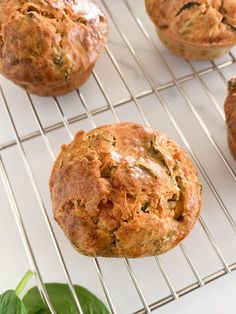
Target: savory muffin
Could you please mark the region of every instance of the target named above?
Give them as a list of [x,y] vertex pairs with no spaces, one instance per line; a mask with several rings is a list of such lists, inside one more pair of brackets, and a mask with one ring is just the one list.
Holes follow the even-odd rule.
[[201,208],[201,188],[195,168],[186,155],[179,146],[165,135],[155,130],[131,123],[122,123],[103,126],[86,133],[80,130],[71,144],[62,146],[61,152],[53,167],[50,180],[50,187],[53,210],[55,219],[76,249],[85,255],[94,256],[121,257],[140,257],[160,254],[172,248],[185,238],[195,224]]
[[226,120],[228,132],[228,142],[231,153],[235,160],[236,160],[236,77],[233,77],[228,83],[228,97],[226,98],[225,105],[225,110]]
[[156,26],[160,38],[165,45],[176,55],[191,60],[203,60],[216,58],[228,52],[231,47],[236,43],[236,1],[232,0],[199,0],[195,1],[177,0],[145,0],[147,12]]
[[93,0],[0,0],[0,73],[17,84],[23,87],[28,92],[39,95],[59,95],[64,94],[78,87],[85,82],[90,74],[97,59],[106,41],[108,33],[108,27],[106,18]]

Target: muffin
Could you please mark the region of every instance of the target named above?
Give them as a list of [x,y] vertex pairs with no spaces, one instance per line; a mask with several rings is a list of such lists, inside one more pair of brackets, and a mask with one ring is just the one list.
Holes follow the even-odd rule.
[[228,142],[231,153],[235,160],[236,160],[236,77],[233,77],[228,83],[228,96],[226,99],[224,108],[225,108],[226,121],[228,133]]
[[61,0],[0,0],[0,73],[29,92],[35,94],[43,96],[54,96],[64,94],[82,85],[87,79],[90,74],[97,59],[103,48],[107,38],[108,32],[108,27],[106,18],[97,5],[93,0],[79,0],[75,1]]
[[191,60],[204,60],[216,58],[228,52],[231,47],[236,43],[236,2],[233,0],[200,0],[196,1],[176,0],[145,0],[148,14],[156,26],[157,32],[162,42],[176,55]]
[[163,253],[174,247],[185,238],[195,224],[201,208],[201,186],[194,166],[179,146],[165,135],[152,129],[133,123],[122,123],[102,126],[87,133],[83,131],[78,132],[71,144],[62,146],[62,150],[53,167],[50,180],[50,188],[53,211],[55,219],[75,248],[83,254],[90,256],[121,257],[138,257],[151,256]]

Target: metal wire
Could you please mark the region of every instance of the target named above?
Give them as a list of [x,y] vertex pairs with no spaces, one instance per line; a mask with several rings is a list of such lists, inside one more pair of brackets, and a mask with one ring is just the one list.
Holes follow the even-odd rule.
[[[225,275],[225,270],[220,270],[208,276],[203,278],[204,285],[205,285]],[[168,296],[154,303],[153,303],[149,306],[151,310],[152,311],[174,300],[172,295],[170,296]],[[182,297],[188,293],[193,291],[197,289],[200,286],[196,283],[194,283],[184,288],[177,291],[178,298]],[[145,312],[142,308],[142,310],[139,310],[132,314],[145,314]],[[236,263],[229,266],[231,270],[232,271],[236,269]]]
[[185,258],[187,261],[200,287],[204,286],[204,283],[200,276],[200,275],[197,270],[193,263],[189,254],[183,243],[180,243],[180,247],[182,251],[183,255],[184,253]]
[[[57,98],[54,98],[54,103],[57,111],[62,121],[44,129],[30,95],[28,95],[29,103],[34,117],[38,126],[38,130],[20,137],[18,133],[5,96],[1,87],[0,90],[4,103],[5,108],[11,123],[14,133],[15,139],[0,145],[0,172],[9,200],[12,210],[28,256],[32,270],[34,271],[40,292],[48,307],[52,313],[55,313],[48,296],[24,226],[13,190],[1,157],[1,150],[17,145],[26,169],[48,229],[68,285],[75,302],[78,312],[83,313],[77,297],[65,262],[49,219],[36,181],[22,143],[30,140],[41,135],[50,156],[55,161],[55,155],[46,133],[48,133],[60,128],[65,128],[70,139],[74,138],[71,129],[71,124],[87,118],[94,129],[96,126],[94,116],[105,111],[110,110],[116,122],[120,121],[116,108],[132,101],[135,105],[145,125],[149,126],[150,124],[140,104],[140,100],[148,95],[154,95],[158,98],[170,121],[176,130],[202,174],[226,217],[234,231],[236,231],[236,224],[200,162],[197,158],[190,145],[167,105],[160,92],[175,85],[188,106],[213,147],[234,180],[236,182],[236,175],[218,146],[200,115],[198,113],[185,92],[181,84],[193,79],[197,80],[222,119],[224,119],[224,114],[217,101],[203,80],[203,76],[214,71],[219,75],[224,83],[227,83],[224,75],[220,70],[231,65],[235,62],[234,56],[230,53],[231,60],[218,65],[213,61],[211,61],[211,66],[198,72],[190,62],[188,63],[193,73],[177,79],[171,68],[162,56],[157,47],[150,37],[142,23],[135,14],[132,8],[127,0],[123,0],[127,9],[152,48],[159,56],[171,77],[171,81],[160,86],[156,86],[144,66],[142,60],[139,59],[132,45],[126,36],[120,28],[106,2],[102,0],[103,5],[113,21],[113,23],[139,68],[150,85],[152,90],[146,90],[137,95],[132,90],[126,79],[125,75],[121,69],[108,44],[105,50],[124,85],[129,93],[129,97],[114,104],[110,99],[103,84],[96,71],[93,72],[93,76],[107,104],[106,105],[90,111],[81,90],[76,92],[86,113],[68,119],[64,113]],[[180,297],[189,292],[231,271],[236,269],[236,264],[228,265],[214,238],[208,228],[201,216],[199,221],[202,228],[223,267],[221,270],[204,278],[201,277],[188,252],[184,245],[180,243],[180,249],[197,281],[183,289],[176,291],[169,275],[159,257],[154,258],[170,291],[170,295],[150,305],[148,303],[137,279],[135,273],[127,259],[123,259],[127,270],[143,306],[136,314],[149,313],[160,306]],[[95,267],[108,303],[111,311],[114,314],[118,313],[115,307],[98,259],[93,259]]]
[[[125,79],[125,78],[121,70],[112,53],[108,47],[106,47],[106,50],[110,58],[117,70],[124,83],[125,81],[125,84],[132,98],[132,99],[136,105],[137,109],[138,108],[141,115],[146,126],[150,126],[150,124],[144,113],[139,104],[138,100],[135,96]],[[191,260],[191,259],[186,249],[182,243],[180,246],[180,247],[190,267],[200,286],[203,286],[204,284],[201,279],[200,276],[197,271]],[[172,285],[170,285],[170,281],[164,274],[165,280],[166,280],[169,287]],[[173,297],[175,298],[177,297],[175,291],[174,293],[172,287],[171,290],[172,294],[173,293]],[[164,275],[163,269],[161,269],[161,270]],[[162,264],[158,263],[159,266]],[[111,104],[108,106],[112,106]]]
[[160,259],[157,255],[155,258],[155,259],[164,278],[167,284],[172,295],[173,299],[178,299],[178,295],[174,288],[172,283],[165,269],[165,268]]
[[[143,111],[140,106],[138,101],[131,89],[126,81],[124,76],[110,49],[106,47],[106,50],[112,62],[117,70],[119,74],[126,86],[130,94],[132,99],[136,105],[143,119],[143,121],[146,126],[150,126],[150,124]],[[180,247],[190,267],[200,286],[203,286],[204,284],[201,279],[195,267],[192,262],[190,257],[185,247],[181,243]],[[178,297],[174,289],[168,276],[164,269],[164,267],[161,263],[157,257],[157,259],[158,263],[157,263],[167,283],[168,287],[169,287],[174,299]],[[140,287],[137,287],[137,283],[134,279],[134,283],[137,288],[137,291],[145,307],[146,303],[144,299],[143,301],[143,295],[140,289]],[[109,102],[109,106],[111,109],[113,113],[114,109],[111,102],[110,101],[104,88],[103,87],[103,92],[106,98]],[[130,272],[132,280],[133,280],[133,276],[131,272]],[[129,267],[128,270],[130,271]],[[120,120],[117,121],[120,122]],[[127,261],[126,264],[127,266]]]
[[[26,141],[30,140],[41,135],[40,131],[36,131],[29,133],[20,137],[22,143]],[[63,122],[59,122],[54,124],[50,125],[44,129],[46,133],[48,133],[64,127]],[[81,114],[68,119],[69,124],[77,122],[86,118],[86,114]],[[89,112],[93,115],[99,114],[108,110],[108,106],[103,106],[90,111]],[[195,72],[200,76],[203,76],[212,72],[215,71],[215,67],[209,67],[209,68]],[[17,144],[15,140],[11,140],[11,141],[0,144],[0,150],[8,148]],[[160,86],[156,86],[156,90],[161,91],[165,90],[175,85],[171,81],[170,83],[166,83]],[[136,99],[140,99],[146,96],[154,94],[154,92],[152,89],[151,91],[147,90],[136,95]],[[181,77],[178,80],[179,83],[183,83],[192,80],[195,76],[192,74]],[[220,70],[228,67],[232,65],[233,61],[228,61],[218,65],[217,68],[220,72],[222,74]],[[132,98],[128,98],[113,104],[114,108],[118,107],[130,102]],[[224,81],[226,81],[225,79],[224,77]]]
[[[46,221],[56,251],[63,271],[69,288],[72,296],[73,298],[78,311],[81,313],[83,313],[82,309],[71,279],[67,268],[61,251],[55,235],[49,219],[46,213],[45,212]],[[35,109],[30,95],[28,94],[27,93],[34,118],[35,116],[36,124],[37,122],[41,134],[46,145],[50,155],[54,162],[56,158],[50,143],[44,131],[41,123],[36,110]]]
[[[204,82],[202,78],[197,72],[191,62],[187,61],[194,74],[195,78],[198,79],[203,89],[207,95],[208,97],[215,107],[215,108],[219,114],[221,118],[225,121],[225,116],[223,111],[218,103],[214,97],[213,97],[208,88]],[[217,66],[212,61],[213,67],[216,70],[214,71],[220,72]]]
[[[6,99],[4,95],[1,86],[0,90],[4,100],[6,110],[11,121],[14,134],[24,163],[33,188],[41,209],[52,240],[60,262],[62,268],[64,273],[71,293],[74,299],[76,307],[79,313],[84,314],[82,309],[74,288],[68,271],[61,252],[56,238],[53,229],[40,193],[30,165],[23,147],[19,139],[18,133],[11,115]],[[33,111],[36,115],[40,130],[47,146],[50,147],[49,151],[51,155],[55,157],[46,136],[45,135],[42,128],[36,112],[34,109]],[[47,294],[45,294],[44,297],[47,305],[50,304],[50,309],[54,312]],[[32,106],[31,98],[29,96],[30,102]],[[36,269],[37,276],[39,276]]]
[[[179,82],[177,81],[173,72],[168,64],[165,60],[155,44],[153,43],[141,22],[141,21],[135,18],[133,11],[129,4],[127,0],[123,0],[127,7],[131,15],[132,15],[140,29],[151,46],[158,54],[163,64],[164,64],[172,78],[176,86],[180,92],[186,102],[190,108],[194,116],[200,125],[213,146],[223,162],[229,171],[235,182],[236,182],[236,176],[230,165],[228,163],[218,146],[212,137],[207,127],[187,96]],[[223,203],[218,194],[217,199],[219,202],[223,211],[225,214],[233,229],[236,233],[236,224],[234,220],[229,212],[227,208]],[[145,70],[140,62],[136,56],[135,59],[139,64],[148,80],[152,86],[153,84],[149,75]],[[207,176],[206,173],[194,154],[193,158],[198,165],[205,179]],[[132,54],[136,55],[131,45],[120,29],[119,28],[119,32],[124,39],[127,45],[133,51]],[[159,92],[156,93],[165,109],[167,107],[164,100],[161,96]],[[211,189],[214,190],[214,194],[217,193],[214,187],[208,177],[207,181]],[[211,100],[210,94],[207,89],[207,87],[204,89]],[[188,63],[196,75],[196,72],[190,62]],[[216,101],[213,101],[214,106]],[[182,135],[185,139],[186,142],[186,137]],[[174,119],[170,112],[169,113]],[[109,11],[110,15],[112,13]],[[218,108],[218,104],[216,107]],[[114,23],[114,16],[113,21]]]
[[51,313],[56,314],[54,310],[49,297],[46,289],[36,260],[32,249],[30,243],[23,221],[21,217],[20,211],[15,198],[6,170],[2,161],[1,154],[0,155],[0,173],[5,187],[10,204],[12,209],[17,226],[27,255],[30,263],[31,268],[34,273],[37,283],[39,290],[41,296]]
[[[201,164],[196,156],[192,150],[190,145],[178,124],[168,108],[163,98],[158,91],[155,86],[150,76],[143,65],[142,61],[138,57],[134,49],[129,41],[126,36],[119,27],[116,21],[116,17],[112,13],[107,4],[102,0],[103,5],[106,10],[112,19],[113,23],[133,57],[147,80],[152,87],[162,106],[171,122],[188,150],[205,179],[216,198],[218,202],[230,223],[235,232],[236,230],[236,226],[234,220],[228,212],[227,208],[222,201],[215,188],[211,182]],[[225,267],[226,263],[224,259],[222,261],[222,254],[218,254],[221,252],[217,246],[215,241],[210,232],[209,232],[204,228],[204,224],[201,224],[214,250],[222,264],[225,268],[226,271],[228,271],[228,267]]]
[[[80,304],[70,278],[68,270],[65,263],[58,244],[54,233],[51,234],[53,240],[56,244],[56,248],[60,261],[62,264],[63,270],[66,276],[68,286],[69,286],[70,290],[75,302],[79,309]],[[47,148],[52,159],[54,161],[57,159],[53,151],[50,143],[43,128],[31,98],[29,94],[28,96],[33,114],[38,125],[39,129]],[[101,269],[97,260],[98,259],[94,259],[97,272],[100,280],[109,305],[112,312],[114,314],[116,313],[114,306],[102,274]],[[71,140],[73,139],[73,134],[70,128],[70,126],[61,108],[57,98],[54,97],[55,104],[60,116],[61,116],[64,126]],[[87,114],[91,122],[92,126],[96,126],[91,115],[87,109],[82,96],[80,92],[78,92]],[[84,313],[80,307],[79,312]]]
[[128,260],[129,259],[124,259],[124,261],[125,263],[131,278],[133,282],[140,299],[146,311],[146,313],[151,313],[150,309],[147,302],[141,289],[134,273],[132,269]]

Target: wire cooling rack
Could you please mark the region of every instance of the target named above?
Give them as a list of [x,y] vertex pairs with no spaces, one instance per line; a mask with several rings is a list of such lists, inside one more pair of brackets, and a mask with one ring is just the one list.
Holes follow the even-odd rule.
[[[236,240],[235,236],[236,204],[235,196],[236,186],[236,164],[229,152],[226,139],[226,131],[223,110],[223,105],[227,90],[227,81],[236,71],[234,49],[227,55],[215,61],[199,62],[189,62],[176,58],[163,47],[157,37],[153,26],[146,14],[143,1],[139,0],[103,0],[101,4],[109,17],[110,31],[110,39],[89,80],[81,89],[62,97],[54,98],[42,98],[30,95],[3,78],[0,78],[0,193],[1,197],[0,228],[1,250],[4,257],[0,259],[0,267],[5,270],[1,277],[0,291],[14,285],[26,269],[30,267],[34,271],[37,285],[49,309],[55,313],[43,283],[50,281],[66,282],[74,298],[78,311],[82,312],[72,284],[82,284],[98,295],[109,307],[111,312],[119,314],[140,313],[148,313],[236,269]],[[190,235],[180,246],[161,256],[142,259],[112,259],[98,258],[94,259],[82,256],[73,250],[59,228],[53,220],[47,184],[51,167],[62,143],[69,142],[80,128],[88,130],[102,124],[117,122],[122,120],[139,122],[164,131],[187,151],[198,169],[199,175],[203,184],[204,200],[204,209],[198,223]]]

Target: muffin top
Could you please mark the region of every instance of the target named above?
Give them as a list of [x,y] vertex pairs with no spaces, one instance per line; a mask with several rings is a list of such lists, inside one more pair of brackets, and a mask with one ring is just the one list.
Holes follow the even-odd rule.
[[93,0],[0,0],[0,71],[10,79],[22,85],[30,83],[35,84],[44,84],[48,87],[56,83],[65,82],[71,78],[76,73],[77,76],[86,72],[96,60],[103,46],[107,36],[108,28],[106,18]]
[[168,0],[164,1],[160,0],[145,0],[148,13],[153,21],[159,28],[165,32],[168,32],[168,36],[172,37],[181,41],[188,42],[195,44],[210,45],[225,45],[234,44],[236,41],[236,2],[233,0],[199,0],[195,1],[177,0]]
[[201,187],[195,169],[185,154],[176,143],[169,139],[163,134],[140,125],[129,123],[103,126],[87,133],[80,130],[71,144],[62,146],[62,150],[53,168],[50,180],[51,199],[55,218],[62,228],[67,236],[78,250],[87,255],[118,256],[134,257],[158,254],[164,252],[174,246],[187,235],[192,228],[200,211],[201,199]]

